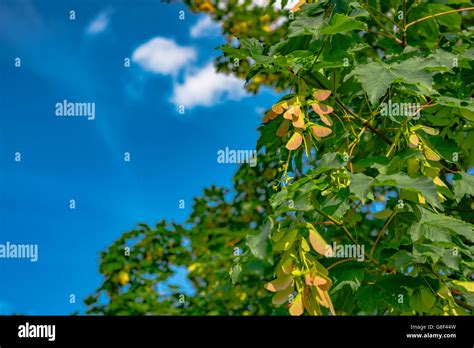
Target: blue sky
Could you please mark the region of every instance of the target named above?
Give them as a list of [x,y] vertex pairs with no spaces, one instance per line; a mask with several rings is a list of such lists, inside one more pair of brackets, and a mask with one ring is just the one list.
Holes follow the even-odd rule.
[[[258,112],[272,103],[276,97],[269,91],[252,97],[243,93],[241,80],[215,73],[209,64],[218,53],[215,48],[224,42],[216,27],[205,17],[192,14],[181,3],[165,4],[158,0],[111,1],[99,0],[63,1],[1,0],[0,8],[0,243],[39,244],[39,260],[0,258],[0,314],[18,313],[39,315],[66,314],[84,310],[82,300],[100,285],[101,278],[98,272],[98,254],[122,234],[141,222],[152,224],[164,218],[170,221],[183,221],[189,212],[193,197],[201,194],[203,188],[213,184],[230,186],[237,164],[217,164],[217,151],[226,147],[233,149],[254,149],[261,117]],[[95,103],[95,120],[84,117],[56,117],[55,105],[64,101]],[[76,304],[69,304],[69,294],[76,294]],[[130,152],[131,162],[124,162],[124,152]],[[179,199],[185,199],[186,209],[179,209]],[[70,199],[75,199],[76,209],[69,209]],[[21,162],[14,162],[17,151],[21,154]],[[130,58],[130,67],[124,67],[124,58]],[[185,20],[180,20],[178,13],[185,10]],[[178,113],[179,105],[184,105],[185,114]],[[16,58],[21,58],[21,67],[15,67]],[[71,11],[75,11],[75,20],[70,19]]]

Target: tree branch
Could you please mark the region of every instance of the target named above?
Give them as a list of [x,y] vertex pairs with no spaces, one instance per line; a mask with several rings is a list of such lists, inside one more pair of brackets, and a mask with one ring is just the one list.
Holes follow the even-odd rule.
[[[378,129],[369,124],[369,122],[358,115],[349,108],[337,97],[335,97],[336,103],[349,114],[354,117],[366,127],[379,137],[385,142],[389,145],[392,145],[392,141],[383,133]],[[309,77],[305,75],[304,79],[309,83],[317,86],[324,89],[330,89],[326,85],[315,76],[311,74]]]
[[[334,223],[337,227],[341,229],[351,241],[355,245],[359,244],[357,242],[350,232],[344,225],[344,224],[333,217],[323,212],[322,210],[315,208],[315,211]],[[377,265],[378,262],[366,253],[364,252],[366,258]]]
[[370,257],[372,257],[376,247],[383,234],[394,217],[396,213],[397,209],[398,208],[395,208],[391,215],[384,225],[381,230],[378,234],[376,239],[371,249],[370,253]]
[[467,11],[474,10],[474,7],[469,7],[467,8],[455,9],[444,12],[431,15],[421,18],[407,24],[404,29],[405,30],[414,25],[425,20],[452,13],[457,12]]

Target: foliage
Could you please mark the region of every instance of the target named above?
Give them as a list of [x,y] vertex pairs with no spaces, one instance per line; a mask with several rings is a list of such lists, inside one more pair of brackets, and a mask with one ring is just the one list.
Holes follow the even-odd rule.
[[[264,116],[257,145],[260,152],[258,171],[243,166],[236,176],[235,196],[227,203],[224,191],[214,188],[196,201],[188,229],[174,227],[175,248],[155,261],[165,263],[158,273],[158,282],[170,272],[167,263],[191,266],[190,278],[197,291],[185,314],[232,314],[351,315],[364,314],[387,315],[473,315],[474,177],[467,172],[474,166],[473,41],[473,9],[468,1],[374,1],[322,0],[311,3],[302,1],[289,12],[275,10],[272,2],[267,8],[244,11],[252,2],[187,1],[192,9],[206,12],[224,23],[224,33],[229,39],[218,62],[219,68],[246,77],[248,89],[255,91],[263,84],[284,90],[286,94],[272,105]],[[107,279],[101,290],[111,291],[113,301],[97,312],[108,313],[114,302],[123,310],[124,301],[133,301],[130,291],[117,294],[117,276],[124,268],[118,267],[105,275]],[[103,256],[103,265],[121,261],[111,256],[126,243],[125,236]],[[163,313],[159,307],[170,299],[162,299],[151,309],[140,313]],[[131,265],[134,272],[145,273],[147,268],[142,261]],[[285,15],[286,21],[275,29],[264,27]],[[244,252],[235,256],[230,249],[236,245]],[[174,314],[180,307],[175,303],[167,313]],[[151,235],[166,233],[163,225]],[[222,273],[230,268],[230,280]],[[270,17],[268,23],[261,18],[265,13]],[[191,243],[179,243],[180,238]]]
[[[261,285],[264,280],[271,275],[271,269],[265,262],[254,259],[242,268],[232,261],[238,254],[240,259],[247,259],[249,252],[243,252],[246,247],[246,236],[262,226],[263,217],[272,212],[268,200],[271,188],[265,189],[265,181],[274,176],[276,164],[259,156],[257,167],[243,166],[234,176],[234,192],[221,188],[213,187],[206,189],[202,197],[195,198],[192,212],[185,225],[171,224],[161,221],[153,228],[141,223],[138,228],[124,234],[106,251],[101,254],[101,264],[100,271],[105,279],[97,292],[86,299],[89,314],[124,315],[128,314],[205,315],[235,315],[266,314],[271,306],[269,295]],[[192,285],[194,293],[185,293],[169,279],[176,271],[176,267],[187,267],[187,278]],[[245,275],[239,275],[243,271]]]

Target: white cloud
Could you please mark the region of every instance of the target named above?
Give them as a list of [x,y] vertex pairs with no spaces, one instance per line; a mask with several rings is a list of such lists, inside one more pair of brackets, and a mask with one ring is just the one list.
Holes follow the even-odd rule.
[[210,63],[193,74],[186,74],[183,84],[175,84],[171,101],[177,105],[183,105],[188,108],[199,106],[211,106],[223,101],[225,99],[234,100],[238,100],[246,96],[244,88],[244,81],[237,78],[235,76],[217,73],[213,64]]
[[132,58],[133,61],[138,63],[144,70],[155,73],[176,75],[187,63],[196,59],[196,50],[192,47],[180,46],[173,40],[161,37],[155,37],[137,48],[133,53]]
[[[268,6],[269,2],[269,0],[252,0],[251,2],[251,6],[256,7],[264,7]],[[287,4],[284,8],[285,10],[289,10],[295,6],[299,1],[300,0],[289,0]],[[282,8],[281,4],[281,0],[277,0],[274,4],[273,6],[275,10],[281,10]],[[243,0],[239,0],[239,3],[243,4]]]
[[[287,4],[283,9],[286,10],[290,10],[300,1],[298,0],[289,0]],[[275,9],[282,9],[281,2],[281,0],[280,1],[276,1],[275,5]]]
[[111,11],[107,10],[98,14],[90,23],[86,29],[86,33],[91,35],[95,35],[105,31],[107,28],[109,24],[110,19]]
[[220,32],[221,26],[217,23],[209,16],[204,16],[199,19],[195,25],[191,28],[190,33],[191,37],[196,38],[210,37],[218,35]]

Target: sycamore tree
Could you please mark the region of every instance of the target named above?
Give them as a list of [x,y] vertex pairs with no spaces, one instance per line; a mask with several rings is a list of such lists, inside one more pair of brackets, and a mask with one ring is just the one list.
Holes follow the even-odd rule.
[[[473,38],[474,8],[467,0],[416,1],[361,1],[335,0],[301,1],[289,8],[287,0],[262,6],[261,2],[196,0],[186,2],[191,10],[205,12],[220,23],[228,43],[220,47],[222,54],[216,63],[218,69],[246,79],[248,90],[255,92],[263,85],[283,92],[263,116],[256,148],[259,152],[257,168],[243,166],[235,176],[232,199],[226,199],[226,190],[211,187],[195,203],[187,224],[169,226],[163,221],[154,229],[144,225],[126,234],[102,255],[101,271],[106,279],[98,292],[87,299],[90,313],[119,314],[188,314],[393,315],[472,315],[474,306],[473,257],[474,225],[474,177],[469,172],[474,166]],[[177,266],[186,266],[195,294],[180,297],[179,289],[171,289],[163,294],[156,290],[157,284],[165,284]],[[128,244],[132,245],[128,257],[123,252]],[[102,291],[108,300],[99,305]]]
[[[255,234],[271,211],[269,197],[274,190],[266,184],[275,176],[278,164],[260,155],[257,167],[243,166],[235,173],[233,190],[213,186],[205,190],[202,196],[194,199],[193,210],[184,225],[172,224],[162,220],[153,227],[140,223],[137,228],[124,234],[105,251],[101,253],[100,271],[105,279],[97,292],[86,299],[89,314],[126,315],[152,314],[157,315],[264,315],[272,311],[271,297],[261,284],[272,275],[272,267],[264,261],[254,258],[241,267],[234,265],[234,258],[244,254],[248,235]],[[169,279],[176,271],[176,267],[186,267],[187,279],[194,290],[192,294],[183,291],[182,287]]]

